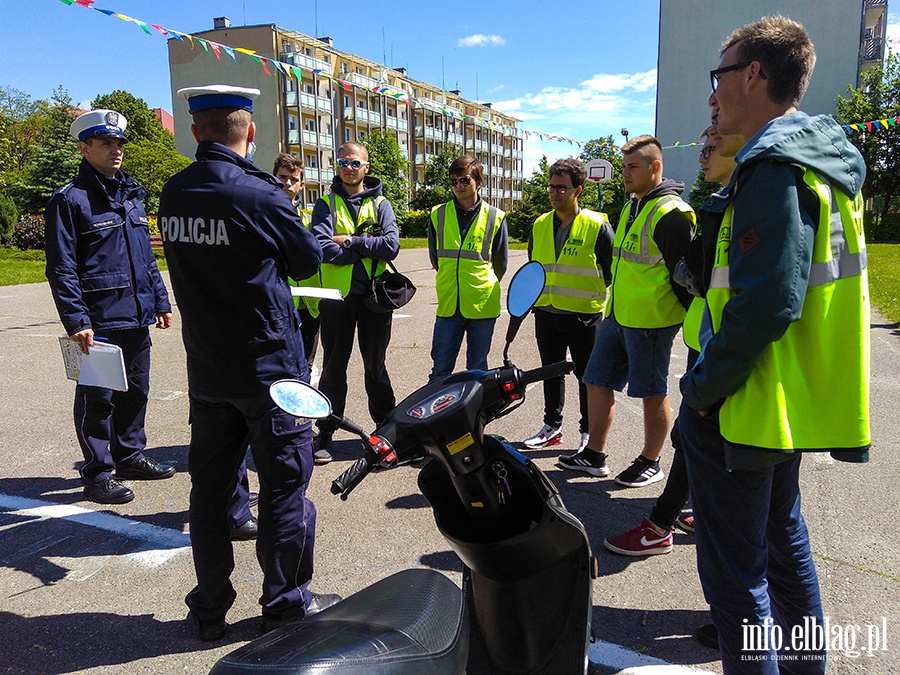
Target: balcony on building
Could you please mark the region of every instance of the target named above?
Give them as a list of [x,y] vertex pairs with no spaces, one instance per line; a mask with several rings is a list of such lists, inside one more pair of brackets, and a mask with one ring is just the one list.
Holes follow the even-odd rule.
[[302,67],[312,70],[324,71],[327,73],[331,73],[331,65],[325,61],[318,59],[300,52],[289,51],[282,53],[280,60],[285,63]]

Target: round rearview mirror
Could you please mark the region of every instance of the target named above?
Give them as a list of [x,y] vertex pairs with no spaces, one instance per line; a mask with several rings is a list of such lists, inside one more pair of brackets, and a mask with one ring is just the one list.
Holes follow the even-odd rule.
[[332,411],[331,403],[325,395],[310,385],[298,380],[287,379],[277,381],[270,385],[269,391],[271,399],[279,408],[292,415],[310,419],[323,419],[328,417]]
[[540,262],[532,261],[522,266],[516,273],[510,283],[507,298],[507,307],[510,315],[516,317],[522,317],[527,314],[539,297],[544,287],[546,275],[543,267]]

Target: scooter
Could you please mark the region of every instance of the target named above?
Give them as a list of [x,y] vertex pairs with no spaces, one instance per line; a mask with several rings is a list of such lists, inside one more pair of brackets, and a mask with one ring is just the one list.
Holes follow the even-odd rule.
[[275,630],[222,657],[210,672],[215,675],[258,673],[381,675],[436,673],[517,673],[562,675],[587,672],[592,608],[592,579],[596,577],[596,565],[583,524],[566,510],[554,485],[533,462],[502,438],[484,433],[485,425],[522,405],[528,383],[566,375],[574,366],[566,361],[530,371],[519,371],[508,358],[510,344],[545,284],[544,270],[539,263],[528,263],[515,274],[508,291],[509,324],[502,368],[462,372],[422,387],[401,402],[371,435],[349,420],[332,415],[330,403],[319,391],[297,380],[284,380],[271,385],[270,394],[278,406],[302,419],[330,419],[364,439],[365,455],[334,481],[330,490],[344,500],[371,471],[422,458],[429,459],[419,472],[418,485],[433,509],[437,527],[463,563],[462,590],[441,573],[427,569],[409,569],[387,577],[303,621]]

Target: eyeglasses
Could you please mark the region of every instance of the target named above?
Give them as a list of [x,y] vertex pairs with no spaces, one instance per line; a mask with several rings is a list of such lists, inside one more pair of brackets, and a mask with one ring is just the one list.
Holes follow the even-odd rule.
[[347,168],[348,166],[355,170],[360,168],[363,164],[363,162],[357,159],[349,160],[345,158],[339,158],[337,161],[338,166],[341,168]]
[[715,149],[715,146],[708,146],[700,149],[700,154],[703,159],[708,160]]
[[[717,89],[720,75],[725,73],[742,69],[747,67],[752,64],[752,60],[751,62],[740,63],[710,71],[710,81],[712,89],[715,93]],[[765,76],[761,74],[762,79],[765,79]]]
[[549,193],[553,193],[561,195],[565,195],[569,190],[575,189],[575,186],[566,186],[554,185],[550,184],[547,189]]
[[458,178],[449,178],[449,183],[451,187],[455,187],[457,185],[461,185],[465,186],[472,182],[473,179],[469,176],[463,176]]

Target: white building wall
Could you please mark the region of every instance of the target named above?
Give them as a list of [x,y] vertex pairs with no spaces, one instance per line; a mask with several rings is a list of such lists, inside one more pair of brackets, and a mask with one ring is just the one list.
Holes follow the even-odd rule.
[[[735,28],[751,23],[768,14],[780,14],[800,22],[806,27],[816,48],[817,63],[808,89],[800,108],[810,114],[834,114],[837,95],[847,95],[848,86],[856,87],[864,0],[754,0],[750,2],[735,2],[727,0],[660,0],[660,19],[656,121],[656,135],[663,146],[698,141],[701,133],[710,123],[708,100],[711,92],[708,72],[718,66],[721,44]],[[685,198],[699,171],[697,148],[664,150],[664,173],[666,177],[685,182]]]

